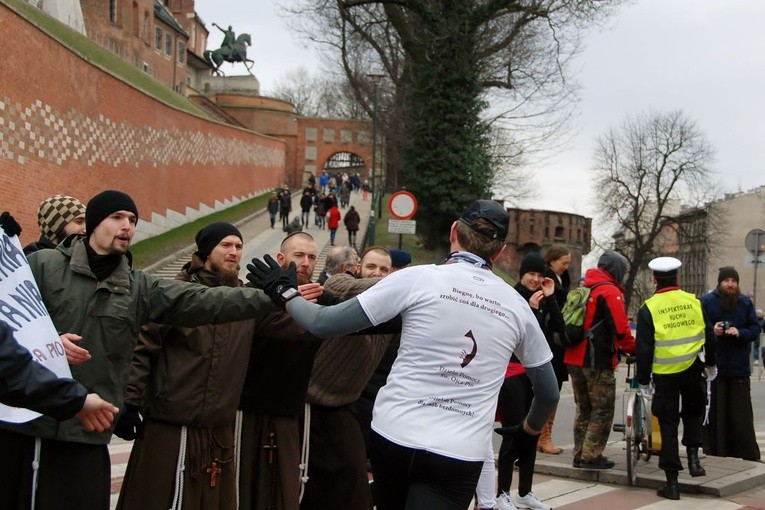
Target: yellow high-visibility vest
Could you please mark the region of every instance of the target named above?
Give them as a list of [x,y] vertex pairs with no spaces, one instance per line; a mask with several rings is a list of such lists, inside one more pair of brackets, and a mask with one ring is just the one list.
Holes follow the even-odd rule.
[[692,365],[705,343],[705,326],[701,302],[693,295],[680,289],[655,294],[645,302],[652,316],[655,330],[654,358],[651,372],[658,374],[670,374],[682,372]]

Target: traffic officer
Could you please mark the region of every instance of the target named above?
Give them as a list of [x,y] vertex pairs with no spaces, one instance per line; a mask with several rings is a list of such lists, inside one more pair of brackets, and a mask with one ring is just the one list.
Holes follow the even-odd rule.
[[665,471],[666,484],[656,491],[659,496],[674,500],[679,500],[678,471],[683,469],[678,452],[678,428],[680,417],[683,421],[682,444],[686,446],[689,473],[692,477],[705,476],[706,472],[699,462],[698,451],[703,442],[702,427],[705,411],[705,374],[709,382],[716,377],[716,341],[711,325],[706,319],[700,302],[694,295],[680,289],[678,285],[678,270],[683,263],[674,257],[658,257],[649,262],[656,291],[639,309],[637,325],[637,376],[643,396],[651,398],[651,373],[655,389],[651,410],[659,421],[662,445],[660,453],[659,467]]

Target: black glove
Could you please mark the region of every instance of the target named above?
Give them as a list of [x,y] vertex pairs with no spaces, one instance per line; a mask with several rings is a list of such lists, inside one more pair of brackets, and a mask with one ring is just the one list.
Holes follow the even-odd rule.
[[4,211],[0,216],[0,225],[3,229],[8,237],[13,237],[18,235],[22,232],[22,228],[12,215],[8,211]]
[[535,457],[537,444],[539,439],[539,435],[532,435],[526,432],[523,427],[523,421],[519,424],[514,426],[508,427],[494,428],[495,432],[504,437],[506,437],[512,441],[511,447],[515,452],[515,456],[518,460],[519,465]]
[[143,422],[139,412],[140,410],[139,406],[125,403],[113,430],[114,434],[125,440],[133,440],[137,438],[143,438]]
[[256,287],[263,290],[272,300],[279,307],[284,308],[286,302],[298,295],[296,267],[295,263],[290,263],[289,267],[285,270],[269,255],[265,255],[262,261],[256,258],[252,259],[251,263],[246,266],[249,271],[246,279]]

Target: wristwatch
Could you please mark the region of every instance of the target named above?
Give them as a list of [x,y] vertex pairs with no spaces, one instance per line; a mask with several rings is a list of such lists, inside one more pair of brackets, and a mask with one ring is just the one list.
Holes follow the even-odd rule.
[[280,286],[277,290],[277,293],[280,297],[283,303],[287,303],[290,300],[300,295],[299,290],[293,287],[289,287],[283,290]]

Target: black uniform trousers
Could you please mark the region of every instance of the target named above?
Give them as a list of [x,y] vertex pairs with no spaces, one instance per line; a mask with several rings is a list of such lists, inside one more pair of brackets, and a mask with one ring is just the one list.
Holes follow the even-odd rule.
[[652,405],[652,412],[658,419],[661,431],[661,438],[662,442],[659,463],[659,468],[666,471],[678,471],[683,469],[679,456],[678,447],[678,427],[681,418],[683,422],[682,444],[687,447],[701,447],[703,442],[702,422],[704,418],[706,403],[706,385],[705,380],[702,376],[703,364],[697,359],[692,366],[682,372],[674,374],[653,374],[655,389]]

